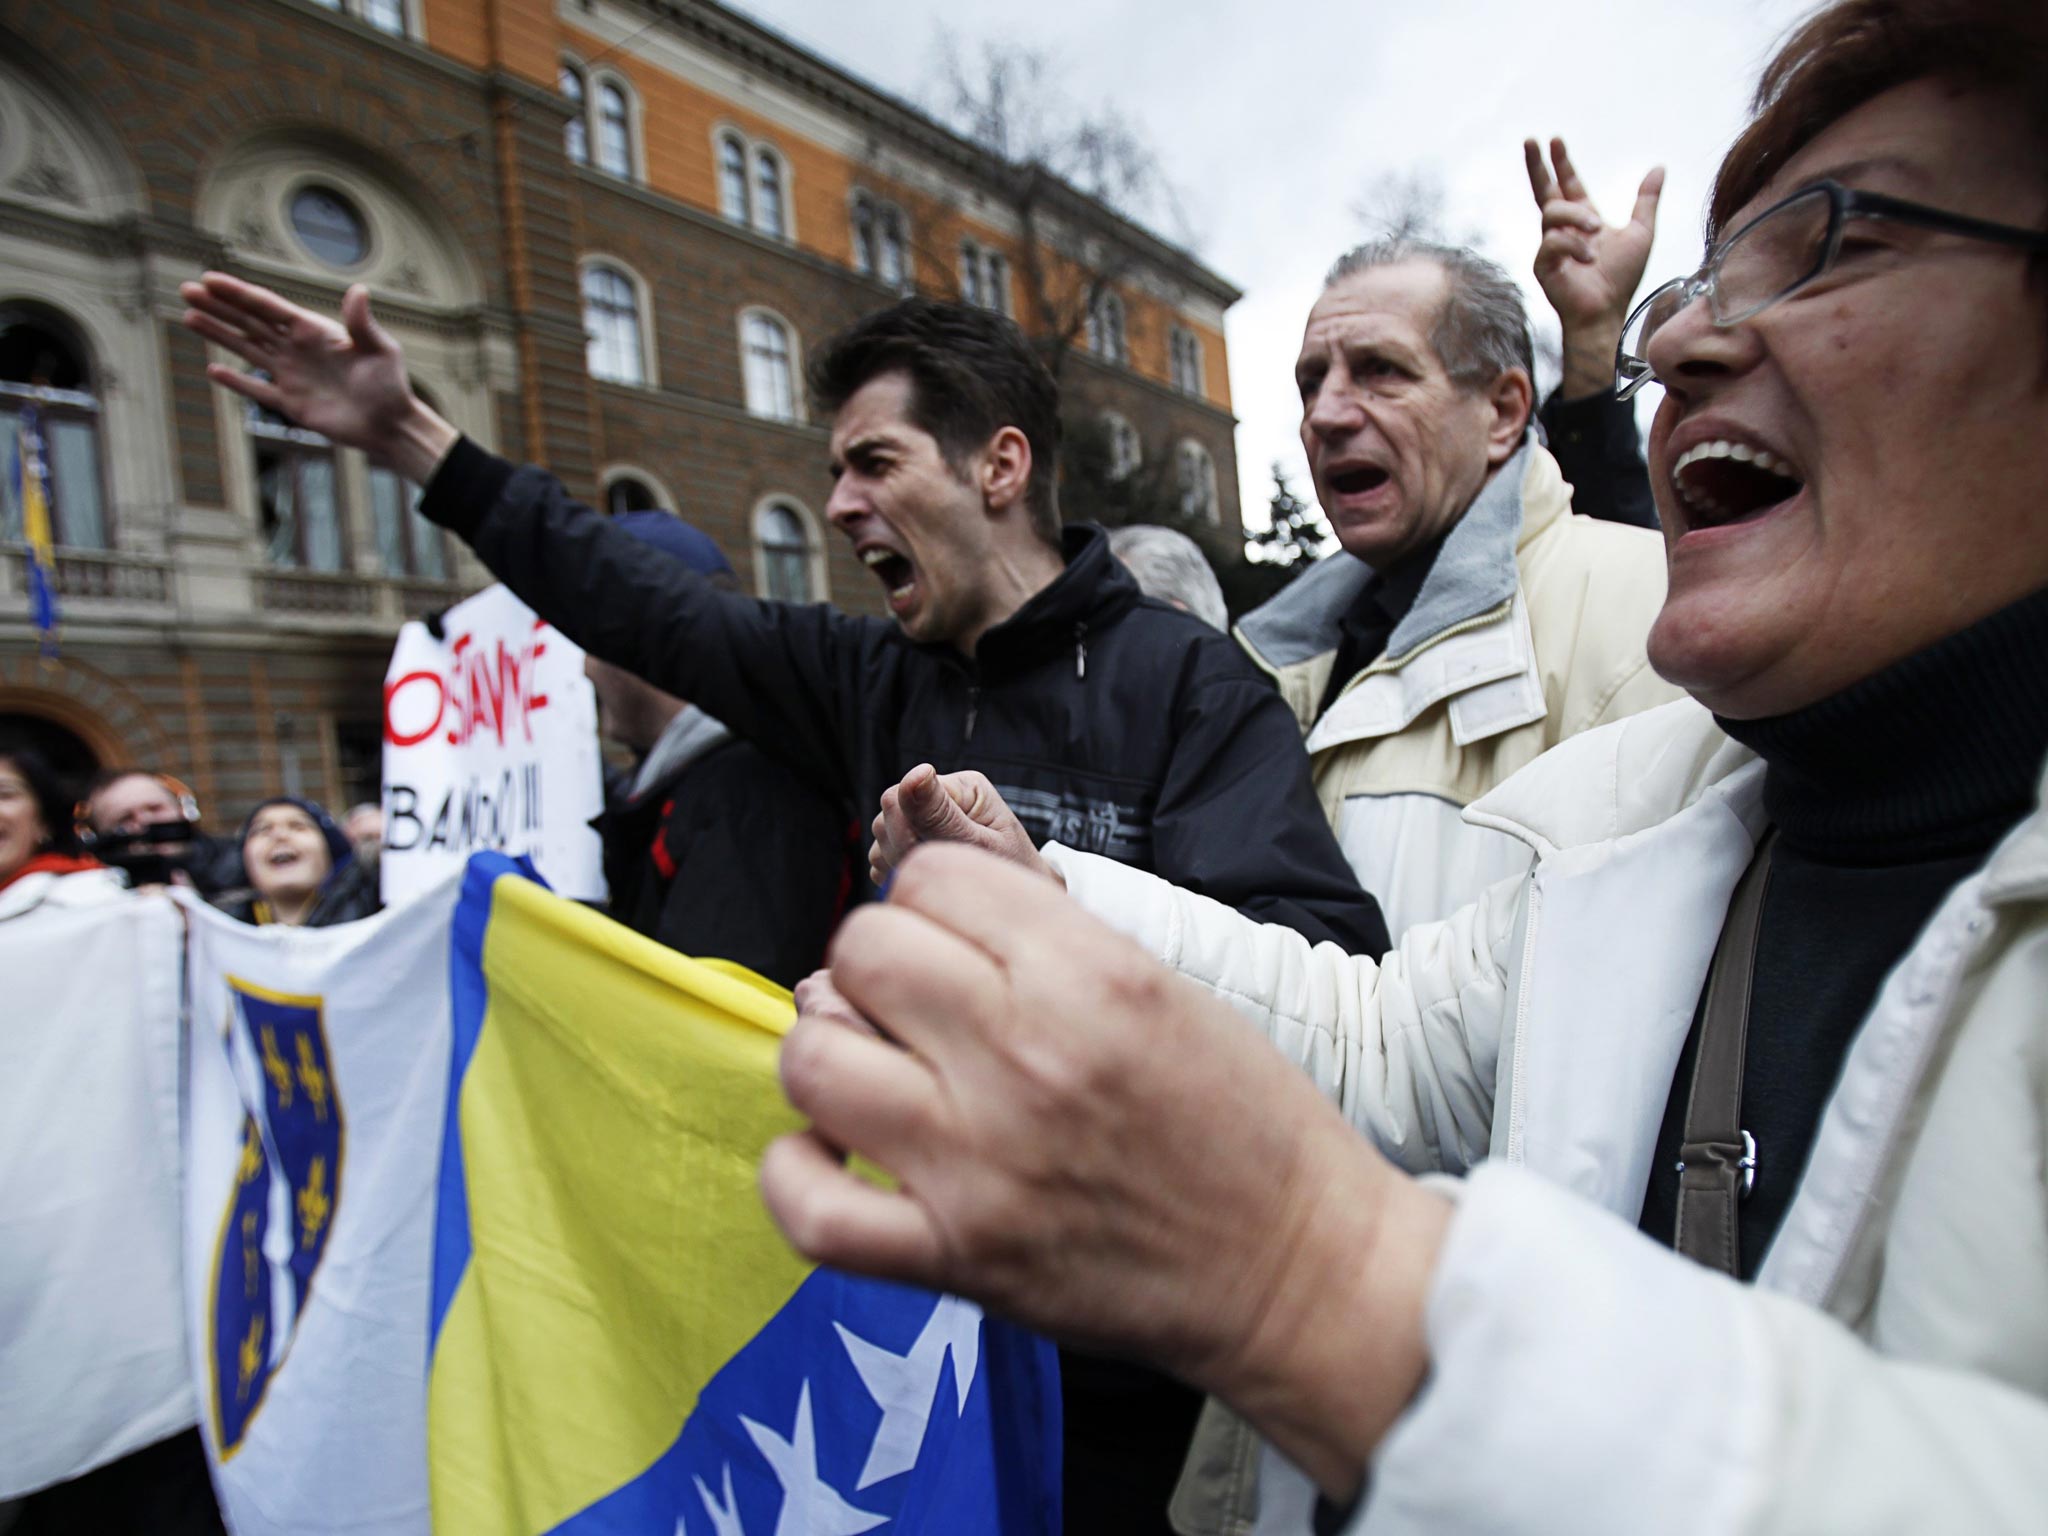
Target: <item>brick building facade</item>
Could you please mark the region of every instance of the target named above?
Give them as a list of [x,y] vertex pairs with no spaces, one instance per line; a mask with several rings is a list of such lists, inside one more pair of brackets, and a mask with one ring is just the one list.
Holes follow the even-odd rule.
[[[826,431],[806,416],[800,381],[806,347],[910,288],[994,305],[1043,330],[1021,270],[1100,239],[1052,211],[1044,250],[1028,247],[995,165],[967,142],[766,29],[701,0],[77,0],[11,10],[0,24],[0,436],[33,404],[49,442],[63,620],[61,657],[40,659],[30,625],[18,505],[7,491],[0,521],[0,732],[37,739],[75,771],[118,762],[164,767],[188,781],[218,826],[281,786],[341,804],[375,794],[382,666],[399,621],[450,603],[488,578],[410,511],[411,487],[207,384],[204,348],[178,325],[177,283],[208,266],[238,272],[330,312],[349,281],[366,282],[436,408],[488,447],[547,464],[581,495],[611,506],[667,506],[708,530],[761,592],[879,612],[878,588],[824,524]],[[1064,205],[1123,254],[1062,376],[1070,413],[1111,421],[1131,455],[1176,465],[1186,504],[1235,528],[1239,515],[1222,316],[1237,292],[1182,252],[1063,189]]]

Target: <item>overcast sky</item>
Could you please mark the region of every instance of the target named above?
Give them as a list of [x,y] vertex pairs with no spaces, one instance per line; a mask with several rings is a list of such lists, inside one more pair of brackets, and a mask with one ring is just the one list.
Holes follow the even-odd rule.
[[1670,173],[1646,286],[1691,269],[1700,257],[1701,212],[1717,160],[1741,122],[1762,61],[1809,0],[1416,0],[1397,6],[1382,0],[1189,0],[1172,7],[1135,0],[1036,0],[1028,7],[988,0],[891,0],[887,6],[831,0],[737,0],[741,9],[880,87],[930,108],[940,100],[939,32],[949,28],[965,47],[1008,41],[1050,51],[1061,64],[1068,93],[1084,106],[1113,101],[1153,147],[1177,191],[1199,257],[1245,291],[1226,327],[1246,521],[1262,522],[1276,459],[1307,495],[1291,369],[1305,317],[1331,258],[1369,233],[1351,210],[1378,175],[1419,171],[1442,179],[1450,230],[1481,235],[1485,249],[1525,283],[1534,316],[1549,314],[1529,273],[1539,236],[1519,150],[1523,137],[1563,134],[1604,215],[1621,218],[1648,166],[1663,162]]

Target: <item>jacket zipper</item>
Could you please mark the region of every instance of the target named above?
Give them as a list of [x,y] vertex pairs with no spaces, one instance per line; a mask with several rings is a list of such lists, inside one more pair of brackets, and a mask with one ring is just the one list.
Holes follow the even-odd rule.
[[969,684],[968,693],[968,703],[965,720],[965,740],[971,742],[975,729],[978,711],[979,683],[976,681]]
[[1076,623],[1075,630],[1076,674],[1077,680],[1085,679],[1086,656],[1085,637],[1088,625],[1084,621]]

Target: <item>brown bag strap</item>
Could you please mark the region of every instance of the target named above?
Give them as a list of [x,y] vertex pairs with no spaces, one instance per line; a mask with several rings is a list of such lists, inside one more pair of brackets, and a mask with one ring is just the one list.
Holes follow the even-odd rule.
[[1740,1125],[1744,1061],[1758,929],[1770,867],[1774,829],[1768,829],[1735,890],[1707,978],[1699,1041],[1683,1128],[1674,1248],[1701,1264],[1733,1276],[1739,1273],[1738,1206],[1753,1186],[1757,1163],[1755,1141]]

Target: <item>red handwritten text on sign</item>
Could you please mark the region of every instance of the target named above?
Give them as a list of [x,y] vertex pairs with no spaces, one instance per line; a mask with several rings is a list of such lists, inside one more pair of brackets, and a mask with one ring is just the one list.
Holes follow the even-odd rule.
[[384,731],[386,743],[396,747],[414,746],[442,732],[450,745],[463,746],[476,736],[491,736],[500,747],[511,741],[534,741],[533,716],[548,706],[547,694],[538,690],[538,663],[548,646],[537,634],[544,626],[536,620],[534,634],[516,648],[499,639],[492,645],[476,645],[470,633],[456,635],[448,672],[411,671],[385,684]]

